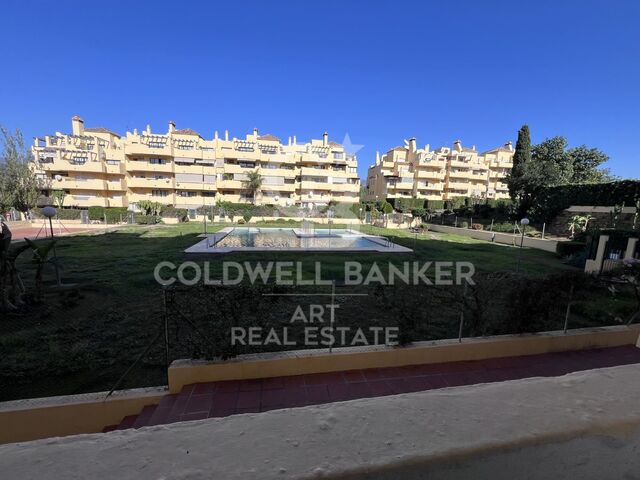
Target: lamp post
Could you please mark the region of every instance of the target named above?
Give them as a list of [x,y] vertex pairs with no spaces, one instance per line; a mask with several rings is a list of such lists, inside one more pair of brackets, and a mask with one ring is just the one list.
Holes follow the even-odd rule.
[[56,214],[56,209],[51,206],[47,206],[42,209],[42,214],[49,219],[49,223],[52,243],[54,242],[52,247],[53,249],[53,261],[55,269],[56,278],[57,286],[60,287],[61,285],[60,275],[58,265],[57,256],[54,237],[54,232],[52,224],[52,219]]
[[523,243],[526,230],[526,227],[530,222],[528,218],[525,217],[521,219],[520,223],[522,227],[521,238],[520,246],[518,254],[517,265],[516,272],[519,272],[521,260]]

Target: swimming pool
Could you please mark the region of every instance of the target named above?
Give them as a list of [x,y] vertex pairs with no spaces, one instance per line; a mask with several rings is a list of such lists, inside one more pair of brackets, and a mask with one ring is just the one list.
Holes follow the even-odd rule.
[[294,228],[229,227],[209,236],[184,252],[189,253],[223,253],[235,251],[360,251],[387,252],[411,252],[412,250],[393,243],[384,237],[362,234],[353,230],[337,229],[302,230]]

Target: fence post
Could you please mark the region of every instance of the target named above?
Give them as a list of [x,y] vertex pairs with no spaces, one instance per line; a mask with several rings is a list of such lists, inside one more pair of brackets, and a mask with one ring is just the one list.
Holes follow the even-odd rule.
[[331,308],[330,323],[331,327],[332,339],[331,343],[329,347],[329,353],[332,353],[332,348],[335,341],[334,322],[335,324],[335,307],[334,303],[335,299],[335,280],[332,280],[331,303]]
[[493,230],[494,220],[492,217],[490,229],[491,233]]
[[463,291],[463,295],[461,309],[460,313],[459,334],[458,340],[460,344],[462,341],[462,335],[464,323],[464,305],[466,297],[468,283],[465,280]]
[[470,217],[469,227],[471,230],[473,223],[473,219],[474,218]]
[[542,234],[542,239],[544,239],[546,226],[546,223],[543,223]]
[[566,334],[568,329],[568,325],[571,309],[572,300],[574,291],[574,284],[571,284],[569,295],[569,300],[567,306],[565,315],[564,330],[564,334]]
[[167,385],[168,381],[169,355],[169,344],[168,321],[167,305],[166,296],[166,287],[163,287],[163,309],[165,337],[165,360],[167,375]]
[[455,216],[454,223],[454,227],[457,227],[457,216]]

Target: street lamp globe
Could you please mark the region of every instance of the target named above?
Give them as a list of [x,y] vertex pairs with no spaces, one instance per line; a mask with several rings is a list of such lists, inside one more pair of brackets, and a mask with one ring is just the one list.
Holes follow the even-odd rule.
[[42,214],[46,217],[50,219],[54,217],[56,214],[56,210],[55,208],[51,206],[47,206],[42,209]]
[[521,222],[520,220],[521,225],[525,226],[529,224],[530,223],[529,219],[525,217],[526,218],[521,219]]

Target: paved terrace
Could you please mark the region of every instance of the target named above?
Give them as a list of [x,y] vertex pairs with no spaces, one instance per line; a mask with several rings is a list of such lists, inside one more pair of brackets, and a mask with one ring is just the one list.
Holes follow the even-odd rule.
[[125,429],[249,413],[359,399],[485,383],[492,383],[534,377],[555,377],[578,371],[640,363],[640,347],[626,346],[504,358],[387,368],[358,370],[250,380],[203,383],[185,386],[179,394],[167,394],[159,404],[145,407],[140,414],[127,417],[118,425],[108,427],[104,430]]

